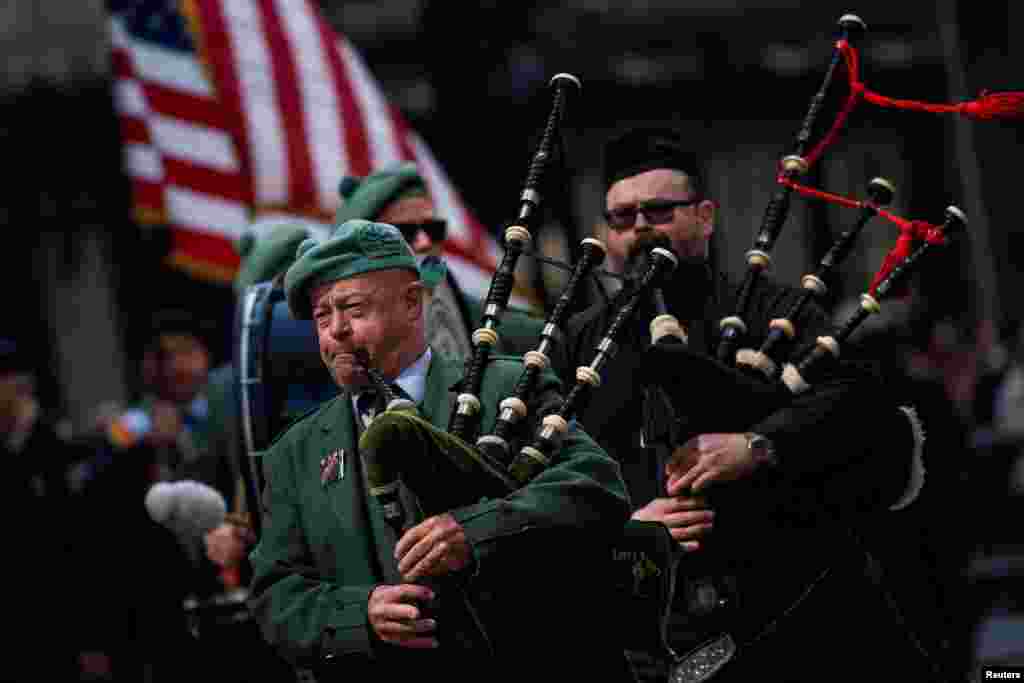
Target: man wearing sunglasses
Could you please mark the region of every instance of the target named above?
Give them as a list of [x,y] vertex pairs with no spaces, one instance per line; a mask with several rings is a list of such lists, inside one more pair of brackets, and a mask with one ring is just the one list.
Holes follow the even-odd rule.
[[688,259],[707,259],[709,241],[714,229],[716,207],[713,201],[701,197],[693,177],[668,167],[649,170],[615,183],[608,188],[604,215],[607,227],[608,264],[610,269],[620,272],[624,271],[627,258],[640,236],[657,231],[667,236],[675,254]]
[[[336,217],[336,224],[355,218],[391,224],[399,229],[420,262],[428,292],[426,318],[429,341],[434,350],[450,357],[470,358],[472,354],[471,333],[482,317],[484,303],[463,292],[453,274],[442,267],[428,268],[429,262],[440,258],[446,234],[446,222],[438,217],[424,180],[413,162],[406,162],[381,169],[365,177],[346,176],[341,184],[342,205]],[[507,310],[502,321],[499,351],[507,354],[520,355],[537,347],[544,320],[520,311]]]
[[[857,553],[850,550],[845,522],[860,511],[883,509],[895,502],[907,484],[913,437],[909,425],[897,425],[883,451],[864,429],[866,387],[874,381],[858,371],[813,389],[739,433],[690,423],[679,387],[658,383],[672,368],[649,366],[651,338],[648,326],[657,313],[652,299],[640,303],[632,324],[617,343],[615,357],[603,368],[600,387],[578,418],[595,440],[621,464],[634,509],[633,522],[662,523],[683,552],[669,623],[670,643],[678,655],[692,654],[692,667],[722,666],[718,680],[812,680],[821,672],[803,662],[826,666],[853,651],[835,644],[867,643],[865,635],[831,625],[828,633],[807,627],[832,612],[843,615],[843,624],[872,623],[885,633],[886,618],[870,619],[863,606],[878,603],[878,593],[863,585]],[[718,321],[733,312],[739,286],[718,272],[713,245],[717,205],[706,195],[698,159],[678,132],[657,127],[631,130],[609,142],[605,150],[605,207],[609,268],[625,275],[623,287],[611,302],[597,304],[570,318],[562,350],[566,356],[553,362],[568,387],[575,385],[576,367],[588,365],[611,322],[633,288],[654,246],[671,248],[680,261],[663,290],[664,304],[686,329],[688,351],[714,358],[719,336]],[[751,297],[746,318],[753,348],[759,347],[773,318],[785,318],[799,291],[763,278]],[[828,319],[819,307],[808,306],[794,321],[800,347],[829,330]],[[668,659],[633,654],[638,676],[643,681],[666,681]],[[731,389],[695,380],[683,389],[713,402]],[[728,632],[738,655],[717,639]],[[825,572],[830,580],[820,587],[814,581]],[[702,649],[713,638],[716,646]]]

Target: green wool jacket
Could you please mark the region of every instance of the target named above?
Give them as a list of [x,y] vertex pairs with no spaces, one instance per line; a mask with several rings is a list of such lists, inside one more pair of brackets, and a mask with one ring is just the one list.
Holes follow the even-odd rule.
[[[350,393],[345,391],[287,429],[265,454],[264,532],[251,556],[254,572],[250,604],[267,640],[297,666],[315,669],[327,663],[348,674],[390,672],[386,663],[397,659],[412,663],[407,670],[422,675],[432,670],[434,651],[413,651],[380,643],[367,621],[367,602],[373,588],[395,577],[394,538],[374,500],[368,498],[362,464],[357,454],[357,434]],[[498,659],[512,667],[527,666],[523,654],[580,652],[602,639],[602,632],[583,638],[586,610],[602,603],[584,586],[601,580],[599,570],[610,540],[628,519],[630,505],[618,465],[580,429],[571,429],[552,465],[523,488],[503,498],[483,498],[450,511],[464,529],[476,560],[465,585]],[[434,425],[447,428],[462,365],[434,353],[420,413]],[[519,359],[497,357],[487,367],[481,393],[483,434],[490,431],[499,401],[510,394],[524,367]],[[587,665],[599,669],[621,659],[621,652],[612,647],[585,654]],[[321,480],[321,459],[343,450],[342,476]],[[542,379],[542,393],[550,396],[559,383],[550,373]],[[439,620],[442,646],[438,652],[457,647]],[[459,482],[437,482],[458,489]]]

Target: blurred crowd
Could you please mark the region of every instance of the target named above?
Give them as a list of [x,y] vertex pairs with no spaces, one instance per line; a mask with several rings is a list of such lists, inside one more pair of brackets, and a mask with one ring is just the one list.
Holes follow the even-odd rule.
[[[35,388],[38,371],[16,337],[0,338],[0,427],[7,459],[16,475],[3,478],[9,519],[33,521],[11,524],[17,609],[24,622],[9,656],[25,680],[170,680],[201,673],[217,681],[268,679],[282,663],[264,647],[256,629],[246,618],[247,553],[253,541],[249,508],[239,471],[240,444],[226,445],[217,437],[238,432],[224,427],[234,410],[233,391],[221,376],[229,367],[212,368],[213,331],[183,304],[176,310],[154,311],[137,365],[139,391],[127,405],[97,404],[94,423],[72,431],[40,408]],[[929,316],[925,303],[913,297],[895,304],[860,336],[860,351],[882,360],[895,389],[911,397],[927,428],[925,460],[928,482],[919,501],[886,519],[890,527],[872,536],[909,620],[938,599],[962,620],[927,627],[944,633],[948,646],[972,658],[987,646],[980,637],[992,598],[968,590],[973,562],[1020,551],[1013,541],[1012,517],[1024,488],[1024,463],[1018,446],[1024,433],[1024,346],[1016,328],[1001,329],[987,320],[972,328],[959,320]],[[840,320],[848,309],[838,306],[835,315]]]
[[245,620],[246,553],[251,537],[234,463],[211,444],[229,397],[224,391],[211,401],[211,328],[185,309],[154,311],[140,358],[136,359],[139,392],[127,405],[105,404],[96,406],[94,423],[73,431],[60,420],[43,417],[35,390],[36,369],[16,339],[0,338],[0,419],[8,462],[14,462],[16,476],[4,478],[10,517],[34,520],[31,524],[13,524],[18,610],[30,624],[16,631],[19,644],[10,650],[11,680],[179,680],[183,676],[208,676],[210,681],[254,680],[251,665],[268,674],[278,662],[260,657],[261,639]]

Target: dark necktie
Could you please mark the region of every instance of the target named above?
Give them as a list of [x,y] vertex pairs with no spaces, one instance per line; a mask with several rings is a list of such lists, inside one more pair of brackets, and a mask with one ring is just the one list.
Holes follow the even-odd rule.
[[[368,427],[374,416],[386,409],[383,393],[379,392],[372,386],[360,392],[356,399],[357,412],[363,428]],[[388,386],[395,398],[408,398],[408,396],[397,383],[390,383]]]

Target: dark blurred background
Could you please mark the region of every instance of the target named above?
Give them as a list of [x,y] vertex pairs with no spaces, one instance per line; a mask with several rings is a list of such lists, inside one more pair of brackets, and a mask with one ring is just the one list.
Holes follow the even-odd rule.
[[[1024,23],[1021,4],[947,0],[928,5],[867,0],[843,4],[794,0],[482,2],[320,0],[325,15],[358,49],[388,95],[425,139],[474,213],[495,232],[513,215],[530,158],[550,105],[549,79],[567,71],[583,82],[582,96],[571,103],[566,121],[566,172],[558,177],[542,242],[547,253],[569,260],[579,239],[601,231],[600,143],[612,132],[635,123],[670,123],[681,128],[706,155],[709,194],[721,204],[720,249],[725,269],[738,274],[774,185],[776,160],[792,151],[794,135],[829,60],[836,20],[853,11],[869,25],[861,45],[867,87],[893,97],[941,102],[967,100],[982,91],[1020,88],[1024,49],[1010,32]],[[0,208],[6,258],[0,281],[8,305],[0,333],[22,339],[39,361],[41,405],[73,431],[90,420],[100,402],[125,400],[133,394],[138,346],[152,308],[182,304],[217,325],[216,360],[228,359],[233,295],[229,286],[196,281],[163,265],[166,235],[133,224],[110,91],[108,45],[101,1],[15,0],[0,5],[0,143],[9,163]],[[955,534],[979,539],[974,584],[987,591],[979,604],[994,605],[976,646],[1024,650],[1024,631],[1003,631],[1007,590],[1019,590],[1020,540],[1003,533],[1019,515],[1024,473],[1000,391],[1017,362],[1018,326],[1024,318],[1024,279],[1015,253],[1024,246],[1015,207],[1020,124],[974,123],[954,117],[862,107],[857,108],[841,138],[811,176],[811,184],[842,194],[863,196],[868,179],[883,175],[896,185],[895,213],[941,223],[944,207],[955,203],[969,215],[969,231],[958,247],[923,270],[912,304],[893,307],[906,366],[937,382],[972,444],[961,476],[1004,502],[959,501],[984,513]],[[796,199],[785,231],[775,250],[776,276],[794,285],[854,217],[851,213]],[[863,290],[897,233],[881,220],[872,224],[830,298],[838,312]],[[539,289],[557,291],[558,276],[545,269],[534,276]]]

